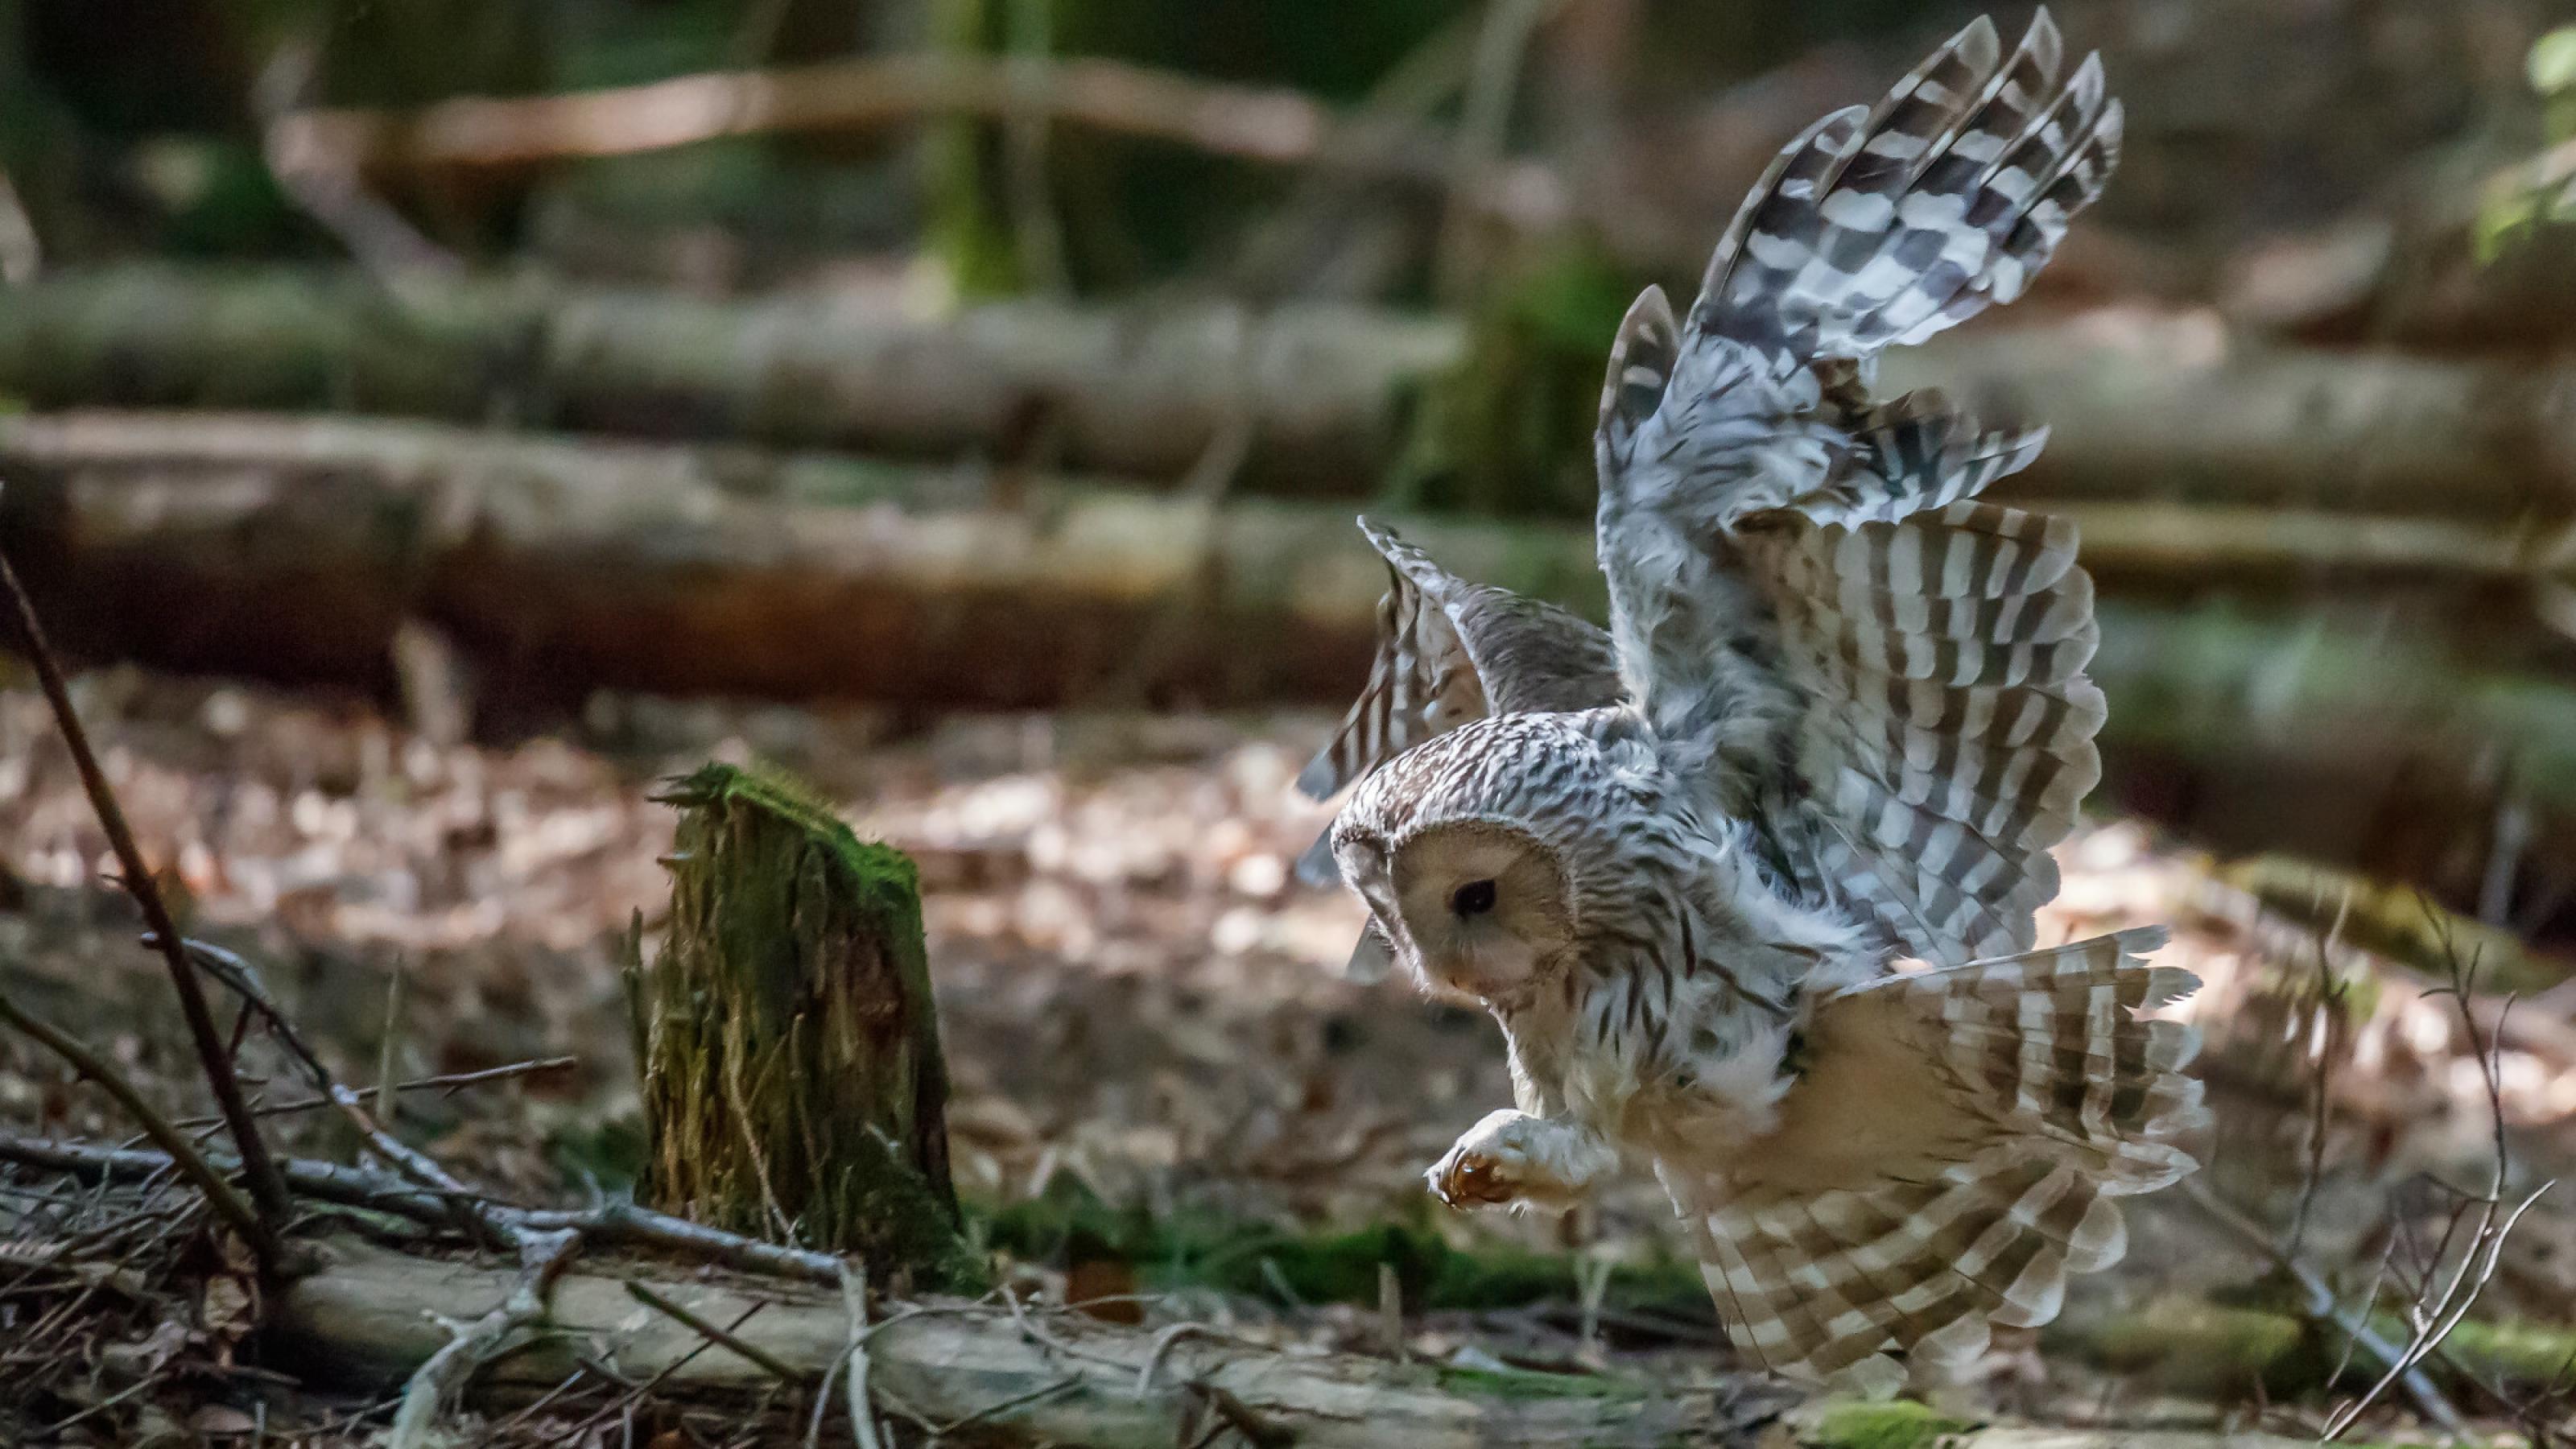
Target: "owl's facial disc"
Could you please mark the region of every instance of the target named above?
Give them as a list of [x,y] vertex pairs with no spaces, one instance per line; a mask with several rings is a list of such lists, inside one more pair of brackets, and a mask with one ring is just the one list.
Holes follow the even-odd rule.
[[1397,847],[1389,870],[1394,921],[1388,924],[1400,957],[1426,982],[1492,1000],[1515,996],[1557,964],[1574,945],[1565,879],[1554,858],[1531,834],[1511,825],[1485,821],[1464,821],[1423,829]]

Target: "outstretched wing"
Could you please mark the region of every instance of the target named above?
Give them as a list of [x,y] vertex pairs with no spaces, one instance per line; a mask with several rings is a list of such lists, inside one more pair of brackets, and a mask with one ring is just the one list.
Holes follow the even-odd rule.
[[1956,1368],[1984,1351],[1990,1324],[2034,1326],[2055,1318],[2068,1276],[2110,1267],[2126,1247],[2117,1197],[2159,1189],[2194,1168],[2191,1148],[2208,1123],[2197,1082],[2181,1073],[2197,1043],[2187,1026],[2134,1016],[2193,990],[2192,976],[2138,959],[2161,943],[2161,932],[2145,929],[1963,967],[1882,978],[1820,1002],[1809,1032],[1813,1069],[1783,1097],[1778,1128],[1728,1157],[1722,1177],[1674,1182],[1720,1314],[1739,1349],[1774,1371],[1819,1376],[1847,1369],[1893,1347]]
[[[1367,683],[1330,740],[1297,777],[1298,788],[1312,799],[1328,800],[1407,749],[1487,713],[1578,711],[1617,702],[1620,687],[1609,637],[1601,628],[1558,606],[1456,577],[1388,528],[1363,518],[1359,527],[1388,564],[1390,584],[1378,607],[1379,647]],[[1327,840],[1321,839],[1299,861],[1300,877],[1327,885],[1337,879]]]
[[1874,107],[1831,114],[1784,149],[1731,224],[1685,319],[1651,289],[1630,312],[1614,347],[1602,405],[1600,546],[1622,666],[1675,766],[1704,779],[1717,807],[1748,821],[1791,887],[1874,925],[1884,946],[1947,962],[2009,953],[2032,944],[2031,912],[2056,886],[2048,855],[2097,777],[2101,698],[2082,674],[2095,643],[2090,578],[2076,567],[2070,525],[1973,499],[2038,453],[2044,431],[1988,428],[1932,391],[1875,402],[1867,390],[1877,351],[1922,339],[2022,291],[2115,165],[2122,118],[2091,56],[2060,84],[2060,38],[2044,10],[2009,57],[1984,19],[1962,30]]

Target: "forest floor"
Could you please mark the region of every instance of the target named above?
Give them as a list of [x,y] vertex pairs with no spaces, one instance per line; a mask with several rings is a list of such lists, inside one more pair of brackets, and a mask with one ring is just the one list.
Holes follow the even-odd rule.
[[[1458,1216],[1429,1201],[1419,1175],[1458,1131],[1510,1097],[1499,1037],[1477,1011],[1339,975],[1362,918],[1352,900],[1296,883],[1289,865],[1330,816],[1289,784],[1330,721],[1319,713],[1214,717],[1119,714],[925,719],[602,696],[557,735],[507,745],[433,744],[361,701],[115,670],[85,675],[76,693],[135,828],[195,933],[263,962],[271,988],[352,1078],[443,1076],[562,1056],[572,1063],[454,1092],[406,1094],[399,1129],[468,1175],[534,1199],[572,1200],[631,1174],[638,1120],[617,942],[663,907],[672,811],[651,799],[659,780],[713,758],[769,760],[811,780],[861,832],[901,846],[918,861],[951,1077],[955,1175],[979,1225],[1023,1279],[1058,1300],[1169,1293],[1249,1334],[1390,1350],[1387,1307],[1402,1311],[1402,1352],[1450,1364],[1689,1373],[1726,1357],[1651,1186],[1564,1219]],[[2164,961],[2201,973],[2206,989],[2174,1010],[2202,1024],[2219,1125],[2205,1184],[2269,1222],[2302,1215],[2301,1260],[2360,1297],[2432,1209],[2410,1183],[2479,1180],[2491,1165],[2487,1090],[2459,1010],[2424,963],[2373,957],[2338,1009],[2319,1010],[2316,930],[2257,907],[2208,862],[2130,822],[2104,822],[2069,841],[2044,940],[2163,920],[2177,927]],[[2062,1328],[2007,1336],[1955,1410],[2066,1422],[2253,1423],[2300,1433],[2327,1399],[2274,1372],[2121,1335],[2164,1302],[2263,1303],[2273,1257],[2169,1192],[2134,1208],[2128,1261],[2074,1288]],[[99,1044],[179,1113],[203,1110],[166,987],[123,898],[101,883],[105,848],[39,696],[23,685],[0,697],[0,974],[24,1005]],[[2576,1060],[2563,1006],[2544,998],[2493,1051],[2517,1180],[2576,1165]],[[2546,1200],[2514,1236],[2479,1315],[2544,1328],[2576,1326],[2576,1208]],[[0,1124],[114,1141],[130,1131],[108,1102],[22,1040],[0,1037]],[[288,1150],[323,1157],[348,1150],[321,1113],[278,1121]],[[202,1432],[241,1426],[236,1399],[162,1408]],[[48,1388],[66,1414],[104,1396],[67,1379]],[[199,1328],[172,1352],[230,1360]],[[2504,1407],[2463,1369],[2463,1407]],[[2317,1092],[2331,1103],[2323,1148],[2310,1152]],[[2319,1087],[2314,1047],[2338,1064]]]

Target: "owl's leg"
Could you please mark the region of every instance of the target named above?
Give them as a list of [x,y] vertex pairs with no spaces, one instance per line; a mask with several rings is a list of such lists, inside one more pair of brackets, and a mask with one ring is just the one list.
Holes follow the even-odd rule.
[[1619,1155],[1601,1135],[1571,1121],[1533,1116],[1512,1108],[1489,1113],[1424,1174],[1435,1194],[1450,1208],[1530,1204],[1558,1212],[1572,1207],[1595,1184],[1616,1170]]

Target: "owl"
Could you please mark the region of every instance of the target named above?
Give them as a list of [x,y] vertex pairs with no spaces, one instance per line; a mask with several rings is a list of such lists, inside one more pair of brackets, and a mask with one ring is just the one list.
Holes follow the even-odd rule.
[[1376,666],[1360,699],[1299,784],[1320,798],[1356,785],[1306,868],[1335,872],[1369,907],[1355,974],[1395,963],[1421,983],[1481,1001],[1505,1034],[1516,1102],[1473,1127],[1427,1175],[1450,1205],[1567,1207],[1614,1173],[1652,1172],[1678,1208],[1732,1341],[1752,1361],[1790,1376],[1939,1377],[1976,1359],[1995,1325],[2038,1325],[2057,1313],[2068,1277],[2109,1266],[2125,1249],[2118,1199],[2177,1181],[2204,1120],[2186,1027],[2138,1016],[2198,984],[2142,958],[2162,941],[2149,929],[2037,949],[2034,914],[2059,885],[2051,855],[2096,779],[2103,699],[2084,673],[2099,636],[2071,525],[1977,496],[2037,455],[2042,430],[1990,427],[1934,391],[1876,398],[1873,359],[2018,296],[2114,169],[2122,123],[2093,56],[2062,78],[2062,41],[2044,11],[2007,56],[1988,20],[1971,23],[1877,103],[1827,115],[1781,151],[1725,232],[1686,315],[1649,287],[1616,334],[1599,418],[1597,540],[1611,627],[1460,579],[1364,519],[1391,572]]

